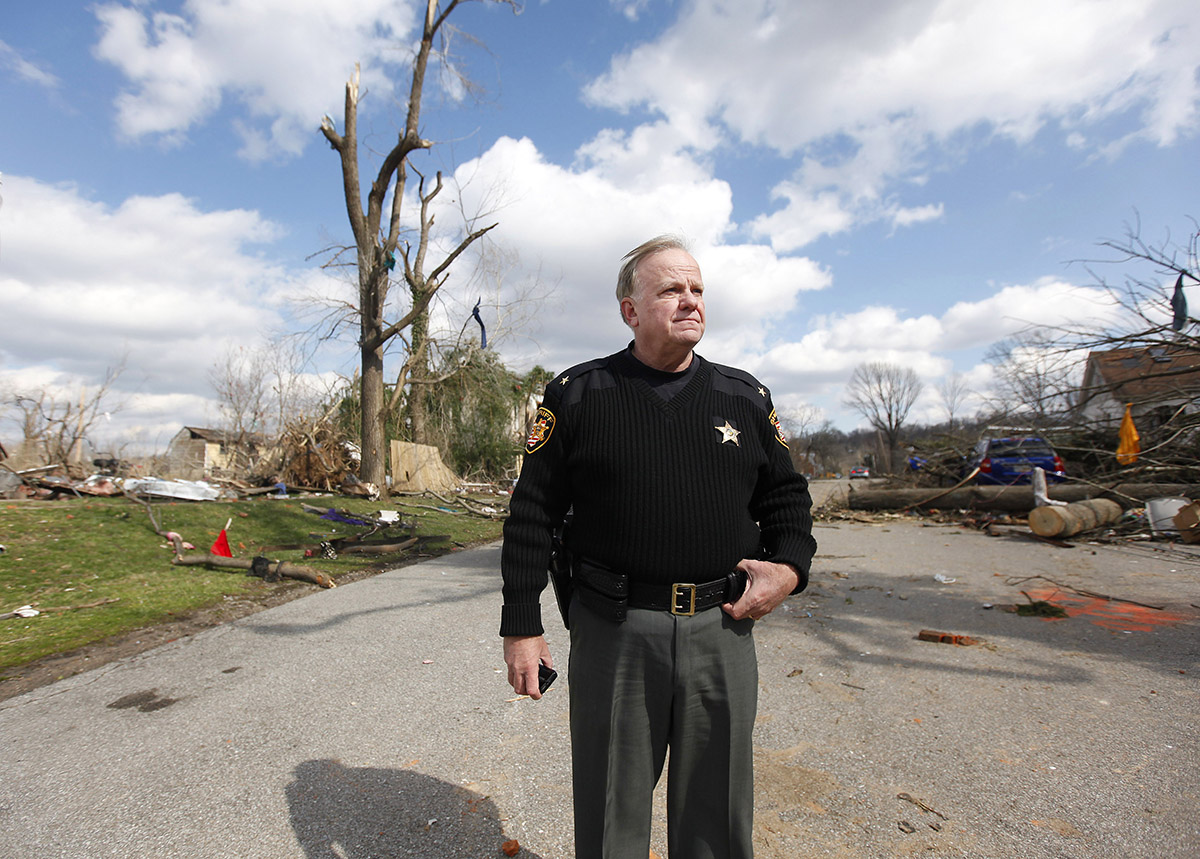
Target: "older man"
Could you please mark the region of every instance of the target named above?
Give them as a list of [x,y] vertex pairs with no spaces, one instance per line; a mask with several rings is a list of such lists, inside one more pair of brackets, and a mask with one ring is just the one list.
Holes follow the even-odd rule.
[[577,859],[646,859],[649,847],[652,795],[670,749],[668,776],[668,842],[672,859],[747,859],[752,856],[752,730],[756,715],[757,666],[751,634],[753,623],[805,586],[814,550],[807,483],[795,472],[767,389],[741,370],[710,363],[693,351],[705,331],[704,285],[699,267],[680,239],[663,235],[626,254],[618,276],[617,299],[634,341],[622,352],[570,368],[550,383],[526,448],[526,459],[504,530],[502,633],[509,680],[516,692],[539,698],[537,666],[554,663],[543,636],[539,598],[545,587],[553,532],[573,510],[565,540],[574,562],[569,681]]

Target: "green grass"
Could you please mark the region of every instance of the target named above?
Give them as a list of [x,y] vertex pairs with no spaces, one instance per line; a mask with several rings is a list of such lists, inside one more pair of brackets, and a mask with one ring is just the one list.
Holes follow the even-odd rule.
[[[223,601],[228,596],[254,598],[276,588],[318,588],[288,580],[269,584],[242,571],[172,565],[173,552],[155,531],[144,506],[124,498],[89,498],[50,502],[0,502],[0,543],[7,549],[0,557],[0,615],[29,604],[44,612],[35,618],[0,618],[0,672],[52,654],[61,653],[116,635],[167,621]],[[410,505],[400,498],[373,502],[343,496],[280,499],[263,498],[234,502],[154,502],[151,506],[161,530],[177,532],[201,553],[206,552],[230,518],[228,537],[234,557],[247,558],[260,554],[309,566],[335,577],[362,570],[387,568],[412,555],[372,556],[346,553],[335,559],[305,558],[302,549],[261,551],[263,546],[310,542],[358,533],[362,528],[324,520],[300,507],[302,503],[366,514],[385,509],[401,511],[404,522],[417,521],[416,535],[447,535],[449,539],[421,546],[424,553],[438,553],[500,538],[500,521],[415,507],[441,505],[420,498]],[[89,609],[78,607],[103,600],[110,601]],[[392,534],[406,536],[408,532],[393,528]],[[73,607],[62,611],[46,611],[58,607]]]

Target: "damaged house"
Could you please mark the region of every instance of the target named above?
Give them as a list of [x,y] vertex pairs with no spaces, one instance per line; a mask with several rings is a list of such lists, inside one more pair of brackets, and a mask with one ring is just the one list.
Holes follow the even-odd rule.
[[1142,433],[1150,433],[1171,422],[1178,423],[1178,417],[1200,412],[1200,352],[1180,346],[1159,346],[1122,348],[1089,353],[1082,387],[1076,409],[1076,416],[1081,422],[1098,427],[1117,427],[1122,420],[1126,404],[1130,404],[1132,417]]
[[268,446],[269,440],[261,434],[193,427],[184,427],[170,442],[167,453],[167,468],[170,474],[178,479],[197,480],[211,477],[232,476],[252,470]]

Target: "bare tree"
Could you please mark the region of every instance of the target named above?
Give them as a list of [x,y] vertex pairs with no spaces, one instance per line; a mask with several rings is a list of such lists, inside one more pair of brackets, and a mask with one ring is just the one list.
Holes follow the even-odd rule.
[[913,405],[923,389],[923,385],[913,370],[886,362],[867,362],[857,366],[847,387],[845,404],[859,412],[886,440],[889,452],[897,446],[901,430]]
[[789,440],[806,438],[820,426],[824,419],[823,411],[819,407],[806,403],[798,406],[786,408],[779,411],[780,422],[784,429]]
[[960,415],[966,401],[972,392],[963,375],[956,372],[946,377],[938,383],[936,387],[941,403],[946,411],[950,431],[954,430],[956,416]]
[[268,355],[265,349],[253,349],[243,346],[230,346],[209,370],[209,380],[216,394],[223,421],[223,429],[239,441],[244,441],[248,435],[266,432],[270,404],[271,381],[268,374]]
[[1050,329],[1030,328],[991,346],[984,359],[994,366],[992,404],[996,415],[1005,419],[1018,421],[1038,430],[1062,424],[1070,411],[1081,383],[1086,355],[1061,340]]
[[[439,261],[428,260],[434,221],[431,205],[444,186],[440,172],[430,184],[419,172],[416,196],[418,225],[416,237],[402,239],[401,219],[412,152],[430,149],[434,143],[420,136],[420,114],[428,61],[443,33],[447,18],[466,0],[427,0],[421,39],[414,58],[405,125],[395,145],[386,154],[369,189],[364,209],[360,178],[357,128],[360,93],[358,69],[346,86],[343,130],[339,134],[331,117],[324,117],[320,129],[340,158],[348,217],[355,242],[359,300],[353,309],[359,324],[362,424],[361,431],[362,479],[383,487],[385,475],[385,411],[384,356],[386,344],[423,316],[456,259],[496,225],[470,228]],[[401,271],[412,301],[407,311],[393,322],[385,319],[391,272],[402,259]],[[410,347],[420,359],[423,349],[423,332],[415,332]],[[518,10],[517,0],[491,0],[506,3]],[[383,215],[390,194],[386,223]]]
[[[1115,254],[1108,259],[1081,261],[1105,295],[1109,306],[1115,306],[1120,312],[1103,321],[1087,320],[1057,330],[1063,340],[1078,348],[1125,346],[1155,347],[1167,344],[1193,351],[1200,351],[1200,337],[1185,307],[1175,308],[1175,290],[1200,283],[1200,223],[1191,220],[1191,229],[1183,240],[1178,240],[1168,231],[1160,241],[1152,243],[1142,237],[1140,219],[1136,218],[1132,224],[1127,224],[1123,238],[1102,240],[1099,246]],[[1114,284],[1100,269],[1100,265],[1121,267],[1123,282]]]
[[324,378],[311,372],[312,348],[303,335],[293,334],[273,339],[265,351],[264,359],[270,381],[270,417],[267,423],[277,434],[296,421],[305,422],[325,412],[333,387],[340,387],[343,380]]
[[85,461],[86,455],[85,446],[98,420],[119,410],[124,405],[114,394],[113,389],[116,381],[124,371],[124,359],[117,366],[108,368],[102,381],[94,388],[80,384],[78,390],[54,392],[45,388],[35,391],[12,390],[6,395],[2,404],[19,425],[22,433],[20,450],[12,452],[14,459],[24,464],[62,465],[79,477],[91,467]]

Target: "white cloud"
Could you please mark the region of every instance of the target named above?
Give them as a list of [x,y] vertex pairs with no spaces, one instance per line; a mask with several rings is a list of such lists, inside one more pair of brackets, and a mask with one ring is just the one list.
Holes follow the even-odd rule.
[[507,299],[536,277],[555,288],[535,334],[540,348],[537,356],[512,356],[517,363],[536,361],[558,369],[621,348],[630,336],[620,319],[613,290],[622,255],[654,234],[677,233],[690,241],[704,274],[710,322],[705,342],[724,348],[760,348],[775,322],[794,306],[801,291],[823,289],[832,282],[829,272],[808,258],[779,256],[763,245],[727,243],[731,229],[731,198],[728,184],[696,173],[683,163],[631,180],[617,165],[627,153],[615,139],[607,141],[605,157],[584,160],[573,170],[547,162],[529,139],[501,138],[488,152],[456,171],[466,212],[490,209],[500,225],[489,237],[504,247],[520,249],[520,266],[505,275],[512,285]]
[[42,87],[48,90],[55,90],[59,88],[60,82],[57,76],[38,65],[26,59],[17,51],[0,39],[0,69],[9,68],[17,77]]
[[[489,208],[500,225],[491,237],[503,246],[520,249],[520,262],[504,274],[508,300],[537,276],[558,287],[539,315],[536,355],[510,343],[500,347],[514,364],[523,368],[536,361],[555,370],[618,349],[630,336],[618,318],[612,291],[620,256],[643,239],[662,232],[676,232],[691,238],[706,279],[709,326],[701,353],[759,374],[782,396],[819,401],[829,414],[845,415],[838,403],[849,373],[862,361],[883,360],[911,367],[930,384],[953,369],[946,352],[976,349],[1011,335],[1032,323],[1055,325],[1090,318],[1111,319],[1113,310],[1098,291],[1048,277],[1026,285],[1001,286],[980,300],[958,302],[941,314],[906,315],[900,308],[880,305],[810,319],[809,332],[792,341],[775,324],[795,308],[805,291],[830,288],[833,274],[809,258],[780,255],[763,244],[737,243],[731,230],[729,188],[719,181],[675,183],[690,168],[666,169],[657,183],[649,172],[630,184],[614,166],[625,156],[616,137],[605,141],[612,151],[601,161],[582,160],[571,170],[545,161],[531,140],[501,139],[481,157],[459,168],[462,203],[466,212]],[[456,307],[451,328],[458,330],[470,307]]]
[[[856,418],[841,405],[844,388],[855,366],[866,361],[883,361],[914,369],[928,389],[919,406],[919,420],[938,421],[943,419],[933,386],[955,369],[945,353],[979,349],[1011,336],[1030,325],[1113,324],[1122,312],[1101,290],[1073,285],[1054,278],[1043,278],[1031,284],[1003,286],[981,300],[956,303],[939,316],[928,314],[908,316],[895,307],[877,305],[850,313],[819,316],[810,319],[810,330],[798,340],[771,344],[766,348],[746,351],[740,358],[741,364],[770,382],[777,398],[792,404],[803,402],[821,407],[839,425],[853,425]],[[975,393],[969,408],[977,408],[990,385],[991,366],[981,362],[963,374]]]
[[[708,152],[722,144],[763,146],[801,162],[793,177],[775,189],[785,208],[756,219],[753,230],[782,252],[799,248],[821,235],[844,231],[855,223],[889,217],[897,227],[940,215],[938,200],[900,207],[886,199],[896,182],[919,181],[929,165],[953,156],[971,134],[1002,135],[1024,144],[1049,123],[1064,127],[1070,145],[1085,146],[1085,129],[1095,152],[1140,138],[1165,146],[1197,130],[1200,53],[1192,5],[1184,0],[1117,0],[1104,4],[1102,15],[1091,0],[1009,0],[1003,3],[950,0],[779,3],[766,0],[731,3],[696,0],[662,36],[619,57],[585,92],[594,103],[622,110],[645,106],[677,130],[681,144]],[[1128,120],[1116,141],[1104,122]]]
[[73,187],[48,185],[23,177],[5,176],[3,270],[0,274],[0,318],[5,319],[5,337],[0,349],[0,376],[8,387],[33,385],[48,390],[97,384],[107,369],[126,363],[117,386],[121,395],[137,399],[168,395],[184,397],[192,411],[172,417],[178,422],[201,418],[193,406],[212,395],[206,374],[228,342],[259,344],[281,323],[281,299],[300,278],[246,251],[251,245],[272,242],[279,228],[246,210],[203,212],[180,194],[129,198],[116,208],[90,201]]
[[940,219],[944,216],[944,205],[939,203],[915,207],[905,207],[899,206],[890,208],[889,213],[890,219],[896,227],[903,227]]
[[242,155],[260,159],[278,151],[296,155],[312,137],[321,116],[341,104],[342,94],[339,84],[349,78],[356,62],[362,61],[362,93],[372,93],[381,105],[389,103],[388,67],[406,70],[410,53],[402,48],[414,22],[413,4],[404,0],[361,0],[352,4],[331,4],[322,0],[190,0],[178,14],[155,12],[140,3],[109,3],[96,8],[102,34],[95,50],[97,57],[118,67],[131,84],[116,100],[118,127],[128,136],[162,135],[169,141],[182,141],[189,129],[211,117],[226,99],[237,103],[243,114],[232,125],[243,141]]
[[1081,287],[1047,276],[1027,285],[1008,285],[981,301],[955,303],[941,317],[947,336],[942,348],[961,349],[993,342],[1006,338],[1031,325],[1061,326],[1078,325],[1108,326],[1119,317],[1121,310],[1104,291],[1091,287]]
[[609,0],[610,5],[619,11],[629,20],[635,22],[638,20],[641,14],[649,4],[650,0]]

